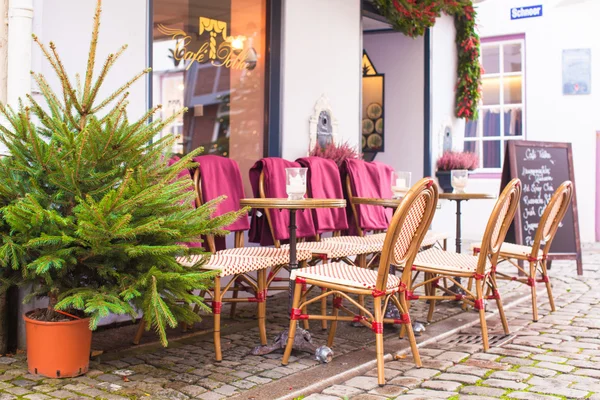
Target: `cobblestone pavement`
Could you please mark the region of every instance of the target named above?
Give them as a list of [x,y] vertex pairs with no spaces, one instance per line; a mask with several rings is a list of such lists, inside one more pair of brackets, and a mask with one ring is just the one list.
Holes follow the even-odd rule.
[[[250,356],[249,351],[259,343],[259,335],[254,318],[255,306],[251,304],[238,304],[239,316],[234,320],[228,319],[228,308],[223,308],[224,326],[222,334],[223,362],[214,363],[212,332],[170,342],[168,349],[157,346],[127,349],[105,354],[90,363],[90,371],[83,376],[72,379],[47,379],[27,373],[25,354],[8,357],[0,357],[0,400],[23,398],[37,400],[53,398],[76,399],[92,398],[116,400],[130,398],[180,399],[195,399],[216,400],[229,397],[293,374],[301,376],[302,372],[318,364],[311,353],[295,353],[287,367],[280,366],[281,352],[263,356]],[[374,336],[369,329],[352,327],[348,324],[339,324],[334,351],[336,357],[361,349],[374,342]],[[267,331],[269,339],[288,327],[287,293],[281,293],[267,301]],[[456,303],[439,303],[434,321],[440,321],[462,312]],[[410,310],[414,320],[425,320],[428,307],[425,303],[417,302]],[[327,331],[319,330],[317,321],[311,321],[314,343],[322,344],[326,343]],[[97,349],[115,337],[106,332],[95,332],[93,348]],[[212,328],[212,319],[208,315],[196,330]],[[397,340],[397,330],[391,328],[387,333],[388,340]],[[133,335],[122,338],[124,343],[130,343]],[[517,287],[517,283],[511,282],[508,287]],[[136,327],[128,327],[129,331],[133,332]]]
[[[307,394],[312,399],[327,399],[349,397],[361,399],[385,399],[408,393],[415,398],[449,398],[463,395],[486,397],[511,396],[518,398],[531,398],[536,391],[554,391],[569,396],[586,396],[593,392],[600,392],[600,339],[596,339],[600,328],[600,320],[593,315],[600,300],[600,291],[589,290],[596,286],[600,264],[600,247],[586,248],[586,276],[582,279],[575,277],[572,262],[554,266],[551,276],[560,276],[554,281],[559,310],[551,316],[545,316],[536,324],[530,324],[528,303],[508,312],[511,326],[520,335],[510,343],[495,348],[487,354],[478,353],[478,345],[443,343],[422,350],[425,368],[417,370],[408,358],[386,364],[389,385],[378,389],[372,372],[324,390],[322,394]],[[292,375],[301,383],[303,374],[317,364],[312,354],[295,353],[287,367],[280,366],[281,352],[263,356],[252,356],[248,353],[259,341],[252,305],[239,306],[241,316],[234,320],[225,319],[223,335],[223,362],[214,364],[211,332],[171,342],[169,347],[152,346],[128,349],[106,354],[91,362],[87,375],[72,379],[48,379],[27,373],[25,355],[0,357],[0,400],[61,398],[66,399],[197,399],[214,400],[237,395]],[[334,350],[337,357],[372,345],[374,338],[370,330],[339,323]],[[288,326],[287,298],[283,293],[268,301],[268,336],[272,337]],[[462,312],[456,303],[446,302],[436,306],[435,322]],[[413,320],[424,320],[428,306],[423,302],[414,302],[411,311]],[[504,293],[524,293],[525,287],[509,281],[503,288]],[[316,343],[325,343],[327,332],[314,328],[312,333]],[[397,340],[397,330],[389,329],[385,341]],[[197,330],[212,326],[209,316]],[[548,312],[545,304],[540,308],[543,315]],[[493,330],[498,321],[492,320],[490,325]],[[464,332],[477,334],[477,329]]]
[[506,312],[513,335],[504,338],[499,318],[488,319],[490,334],[500,341],[485,354],[480,343],[474,343],[480,336],[479,325],[420,350],[424,368],[416,369],[411,356],[384,364],[387,386],[377,386],[376,369],[327,388],[320,393],[307,395],[304,400],[317,400],[350,399],[354,400],[415,399],[469,399],[473,400],[496,399],[600,399],[600,247],[586,246],[584,260],[585,274],[577,278],[573,262],[556,262],[550,273],[553,280],[557,311],[550,314],[546,296],[541,298],[540,317],[537,323],[531,322],[531,307],[529,302],[522,303]]

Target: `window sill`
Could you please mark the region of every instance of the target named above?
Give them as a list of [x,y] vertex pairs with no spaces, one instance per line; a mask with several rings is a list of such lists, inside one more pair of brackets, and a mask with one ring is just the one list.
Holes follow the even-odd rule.
[[476,172],[469,174],[469,178],[472,179],[501,179],[503,173],[499,172],[488,172],[482,171],[480,172]]

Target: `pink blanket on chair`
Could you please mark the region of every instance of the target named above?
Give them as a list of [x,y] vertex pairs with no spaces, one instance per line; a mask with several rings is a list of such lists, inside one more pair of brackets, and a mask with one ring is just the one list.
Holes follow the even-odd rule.
[[[249,174],[254,196],[257,198],[261,197],[259,191],[259,179],[262,171],[265,175],[264,187],[265,191],[266,198],[287,198],[286,187],[286,175],[285,168],[302,167],[298,163],[285,160],[280,158],[272,157],[259,160],[250,170]],[[270,209],[269,213],[273,227],[273,234],[271,234],[265,212],[265,210],[253,210],[249,235],[249,241],[263,245],[269,245],[273,244],[273,237],[278,240],[284,241],[289,239],[289,211]],[[296,212],[297,238],[305,238],[315,236],[315,231],[311,213],[307,210],[299,210]]]
[[[335,162],[331,160],[319,157],[306,157],[295,160],[304,167],[308,168],[307,187],[309,197],[317,199],[343,199],[343,193],[339,169]],[[340,230],[348,230],[348,225],[345,208],[323,208],[313,210],[313,218],[315,225],[316,232],[320,234]]]
[[[343,172],[344,182],[347,175],[350,179],[350,186],[354,197],[379,198],[391,198],[391,166],[389,177],[385,178],[385,170],[380,163],[366,162],[362,160],[348,159],[343,164]],[[389,223],[388,214],[384,207],[368,205],[356,205],[358,224],[362,230],[384,230],[388,228]],[[350,206],[347,206],[348,211],[349,227],[350,234],[357,234],[356,227],[356,223]],[[389,184],[387,191],[382,187],[386,184]]]
[[[199,165],[201,180],[202,198],[205,203],[221,196],[227,196],[218,206],[214,215],[219,216],[229,212],[240,210],[240,200],[245,197],[242,179],[237,162],[231,159],[214,155],[204,155],[193,158]],[[247,215],[244,215],[224,229],[233,232],[247,230],[251,227]]]
[[[394,169],[390,166],[381,162],[373,161],[379,172],[380,179],[379,181],[381,193],[381,198],[393,198],[392,185],[392,176]],[[384,208],[388,224],[390,223],[394,212],[394,210],[390,208]]]

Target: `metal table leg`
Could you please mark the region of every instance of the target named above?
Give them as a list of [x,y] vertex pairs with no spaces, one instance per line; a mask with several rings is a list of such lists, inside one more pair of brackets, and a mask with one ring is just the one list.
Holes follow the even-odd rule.
[[[290,259],[289,263],[290,275],[298,266],[296,246],[297,242],[296,233],[297,228],[296,223],[296,209],[290,209],[290,223],[289,227],[290,241]],[[317,347],[312,341],[312,338],[309,332],[297,325],[293,349],[312,353],[316,353]],[[264,346],[258,346],[250,352],[254,355],[265,355],[280,349],[284,349],[287,343],[289,331],[287,328],[275,338],[272,344]],[[295,287],[295,282],[290,279],[289,284],[289,294],[288,313],[291,313]]]
[[[456,230],[455,247],[456,253],[461,253],[462,249],[462,237],[461,214],[461,204],[462,200],[458,199],[454,201],[456,201]],[[465,291],[455,284],[449,288],[452,292],[465,295]],[[453,277],[457,282],[461,283],[461,277]]]
[[[296,223],[296,210],[291,208],[290,213],[290,223],[289,227],[290,241],[290,257],[289,264],[290,274],[298,268],[297,255],[297,243],[296,232],[297,228]],[[295,283],[290,278],[289,286],[288,312],[291,312],[292,305],[294,294]]]
[[455,241],[456,253],[461,253],[462,238],[461,217],[461,200],[456,200],[456,236]]

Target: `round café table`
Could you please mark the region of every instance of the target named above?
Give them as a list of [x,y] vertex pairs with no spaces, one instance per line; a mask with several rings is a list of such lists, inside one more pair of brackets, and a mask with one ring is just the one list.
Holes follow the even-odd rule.
[[[296,223],[296,214],[297,210],[315,209],[322,208],[342,208],[346,207],[346,201],[343,199],[317,199],[307,198],[300,200],[289,200],[285,198],[248,198],[239,200],[242,207],[249,207],[257,209],[268,209],[289,210],[290,214],[289,229],[289,238],[290,254],[289,265],[290,273],[298,267],[296,243],[297,244],[296,232],[297,228]],[[289,297],[288,310],[291,312],[295,283],[290,279],[289,286]],[[302,342],[303,329],[297,329],[294,344]],[[286,332],[281,333],[277,338],[287,337]],[[281,347],[271,346],[272,352]],[[299,350],[306,351],[306,348],[299,348]]]

